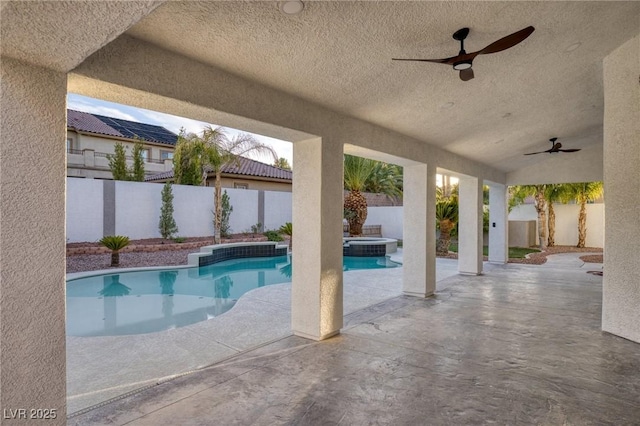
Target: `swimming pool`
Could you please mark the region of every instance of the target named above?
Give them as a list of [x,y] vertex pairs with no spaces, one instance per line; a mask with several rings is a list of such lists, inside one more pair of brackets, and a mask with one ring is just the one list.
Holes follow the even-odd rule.
[[[184,326],[209,319],[227,312],[244,293],[259,287],[291,281],[291,264],[287,256],[266,258],[249,258],[230,260],[207,266],[200,267],[123,272],[118,274],[99,275],[67,281],[67,336],[105,336],[150,333]],[[345,258],[343,270],[390,268],[400,266],[384,258]]]

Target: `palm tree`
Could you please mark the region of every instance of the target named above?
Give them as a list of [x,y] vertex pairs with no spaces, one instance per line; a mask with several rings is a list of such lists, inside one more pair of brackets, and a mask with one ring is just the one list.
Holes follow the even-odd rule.
[[119,254],[120,250],[126,247],[130,242],[129,238],[125,236],[104,236],[99,242],[106,247],[112,251],[111,258],[111,266],[119,266]]
[[290,248],[292,251],[292,223],[290,222],[286,222],[285,224],[280,227],[278,231],[282,234],[289,236],[290,242]]
[[563,184],[547,184],[545,190],[545,197],[548,204],[548,232],[547,247],[555,247],[555,215],[554,204],[559,202],[564,203],[568,202],[569,191],[567,185]]
[[207,125],[201,135],[191,134],[182,135],[174,156],[174,168],[181,170],[174,171],[177,183],[183,183],[178,180],[179,176],[186,176],[193,182],[196,171],[200,170],[201,184],[205,185],[209,173],[215,173],[214,202],[215,206],[214,231],[214,244],[219,244],[221,239],[222,202],[221,175],[223,166],[233,163],[238,163],[241,157],[250,154],[265,154],[272,155],[275,163],[277,155],[271,146],[261,143],[250,134],[241,133],[230,139],[223,127],[213,128]]
[[580,204],[580,209],[578,219],[578,242],[576,247],[581,248],[585,247],[586,243],[587,230],[586,225],[587,214],[586,211],[586,203],[594,201],[603,195],[603,182],[599,181],[594,182],[587,182],[567,184],[568,191],[571,198],[576,200],[577,203]]
[[367,202],[365,196],[360,192],[364,190],[366,182],[376,166],[377,161],[349,155],[344,155],[344,189],[350,192],[344,197],[344,211],[345,217],[349,223],[349,230],[350,236],[358,236],[362,235],[362,229],[367,217]]
[[535,208],[537,213],[538,223],[538,230],[539,244],[541,251],[547,248],[547,201],[545,197],[546,185],[542,184],[543,185],[526,185],[514,186],[510,188],[511,197],[510,206],[515,205],[522,204],[527,197],[533,196],[535,201]]
[[458,221],[458,197],[454,194],[447,197],[442,196],[442,190],[440,190],[436,205],[436,218],[440,233],[436,247],[436,255],[447,255],[449,251],[449,247],[451,238],[451,232],[455,227]]
[[403,167],[392,164],[376,161],[375,166],[365,183],[364,192],[381,193],[392,196],[401,196],[403,189]]

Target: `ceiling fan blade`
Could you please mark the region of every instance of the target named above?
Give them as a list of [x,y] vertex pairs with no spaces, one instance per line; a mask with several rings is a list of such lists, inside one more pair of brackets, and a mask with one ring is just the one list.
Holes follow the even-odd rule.
[[582,150],[580,149],[560,149],[557,151],[564,152],[576,152]]
[[479,54],[487,54],[499,52],[505,50],[514,46],[526,39],[530,35],[534,32],[535,28],[532,26],[523,29],[494,42],[484,48],[476,53]]
[[459,74],[461,80],[464,81],[468,81],[474,78],[474,73],[472,68],[468,68],[468,69],[461,70]]
[[451,65],[455,62],[459,56],[458,54],[458,56],[449,58],[439,59],[414,59],[396,58],[392,58],[392,60],[399,61],[415,61],[424,62],[439,63]]
[[543,151],[541,152],[526,153],[523,155],[532,155],[544,153],[546,153],[549,151]]

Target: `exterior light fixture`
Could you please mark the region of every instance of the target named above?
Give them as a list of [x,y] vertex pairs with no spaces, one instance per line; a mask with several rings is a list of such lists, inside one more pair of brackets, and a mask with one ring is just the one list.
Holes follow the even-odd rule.
[[290,0],[288,1],[283,1],[279,2],[279,8],[282,13],[289,15],[295,15],[301,13],[304,8],[304,3],[299,0]]

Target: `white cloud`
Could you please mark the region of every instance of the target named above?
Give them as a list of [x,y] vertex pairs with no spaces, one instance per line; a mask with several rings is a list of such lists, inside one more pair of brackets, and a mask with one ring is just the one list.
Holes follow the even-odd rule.
[[203,128],[209,124],[201,121],[185,118],[149,110],[139,109],[138,112],[148,119],[146,123],[159,125],[177,134],[183,126],[188,133],[198,133],[202,132]]
[[94,105],[90,105],[82,103],[74,102],[69,102],[68,105],[69,109],[95,114],[116,118],[137,122],[142,122],[133,116],[122,111],[118,109],[104,106]]

